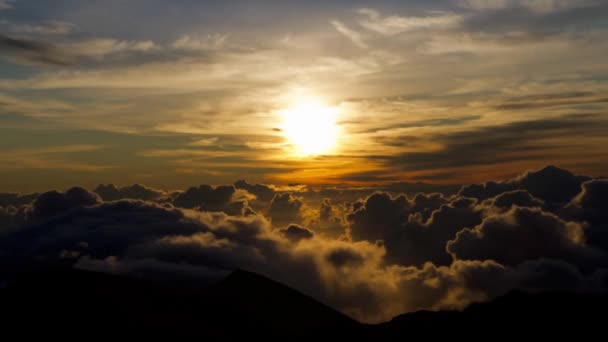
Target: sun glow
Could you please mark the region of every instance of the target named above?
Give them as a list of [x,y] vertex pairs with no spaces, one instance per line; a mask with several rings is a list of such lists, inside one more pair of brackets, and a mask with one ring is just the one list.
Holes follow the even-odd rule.
[[336,148],[339,132],[339,128],[337,124],[338,108],[326,106],[316,99],[307,99],[298,101],[292,107],[282,111],[281,114],[283,121],[282,131],[284,135],[295,148],[295,154],[299,156],[309,156],[332,153]]

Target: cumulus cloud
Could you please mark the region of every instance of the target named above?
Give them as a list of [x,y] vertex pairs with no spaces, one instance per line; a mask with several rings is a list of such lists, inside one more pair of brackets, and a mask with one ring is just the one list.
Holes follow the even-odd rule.
[[65,212],[71,209],[81,206],[92,206],[101,203],[102,201],[98,195],[80,187],[73,187],[64,193],[52,191],[41,194],[33,203],[32,208],[32,217],[36,219],[41,219],[51,217]]
[[388,261],[395,264],[419,266],[431,261],[437,265],[449,265],[452,259],[445,249],[446,243],[455,236],[457,232],[467,227],[473,227],[480,223],[482,219],[481,209],[476,207],[477,201],[469,198],[455,197],[450,200],[439,194],[417,194],[413,201],[402,195],[394,197],[385,193],[375,193],[364,201],[355,203],[351,212],[347,214],[351,238],[356,241],[362,240],[382,242],[386,249]]
[[8,193],[0,193],[0,206],[11,206],[18,207],[24,205],[29,204],[35,200],[40,194],[34,193],[30,194]]
[[[291,193],[277,193],[261,212],[238,211],[228,214],[227,206],[254,198],[247,190],[230,186],[217,187],[203,186],[192,188],[176,196],[174,204],[122,199],[105,202],[96,194],[81,188],[73,188],[65,192],[48,191],[20,207],[0,205],[0,256],[16,264],[23,260],[54,261],[89,270],[153,277],[187,276],[206,280],[219,278],[238,268],[260,273],[282,282],[366,322],[384,321],[404,312],[426,309],[454,309],[501,295],[513,289],[533,290],[607,291],[606,273],[605,214],[606,180],[596,179],[583,182],[579,194],[571,196],[570,182],[574,176],[555,170],[544,175],[562,175],[552,178],[567,185],[553,184],[564,193],[546,192],[544,185],[536,189],[525,181],[541,178],[537,171],[526,173],[519,177],[469,190],[485,200],[460,195],[420,194],[413,197],[376,192],[342,209],[340,192],[322,191],[323,197],[335,192],[336,198],[318,197],[321,192],[298,197]],[[348,225],[351,237],[323,234],[322,224],[342,216]],[[553,212],[546,211],[545,199],[560,200],[572,198],[570,203],[553,205]],[[142,186],[125,188],[124,192],[158,194]],[[298,223],[313,216],[318,220],[314,228]],[[105,190],[114,196],[123,189],[106,185]],[[517,182],[517,190],[510,187],[498,195],[496,189]],[[19,195],[10,195],[6,202],[19,202]],[[545,198],[532,196],[530,190]]]
[[279,193],[272,199],[268,213],[269,218],[270,218],[275,226],[283,226],[292,223],[296,223],[302,221],[302,214],[301,210],[303,206],[303,202],[301,198],[296,196],[291,193]]
[[587,242],[591,245],[602,249],[608,251],[608,179],[596,179],[585,182],[582,186],[582,191],[567,205],[562,214],[571,219],[588,222],[591,226],[585,231],[588,238]]
[[154,200],[167,195],[165,191],[154,189],[138,184],[122,187],[118,187],[113,184],[101,184],[92,191],[96,193],[105,201],[112,201],[122,199]]
[[246,194],[241,190],[238,191],[234,186],[218,186],[214,188],[208,185],[201,185],[198,187],[192,187],[176,196],[173,202],[174,206],[190,209],[197,208],[203,211],[222,211],[229,214],[238,215],[243,214],[245,209],[248,207]]
[[528,207],[542,207],[544,203],[543,201],[531,195],[528,191],[524,190],[515,190],[513,191],[504,192],[497,196],[487,200],[483,202],[483,205],[488,206],[493,206],[499,208],[504,208],[508,209],[513,206]]
[[[458,194],[461,196],[478,198],[482,200],[486,199],[519,189],[525,190],[535,197],[548,202],[563,203],[567,203],[576,195],[580,192],[581,184],[591,178],[584,176],[575,175],[568,171],[554,166],[548,166],[536,171],[529,171],[513,179],[500,182],[491,181],[484,184],[474,184],[463,187]],[[519,192],[505,196],[525,196]],[[559,187],[554,185],[559,183]]]
[[243,189],[256,196],[258,200],[265,202],[269,202],[274,198],[275,192],[272,188],[266,185],[260,184],[249,184],[244,180],[240,180],[234,183],[235,188],[239,189]]
[[396,264],[420,266],[430,261],[436,265],[448,265],[452,263],[452,258],[446,250],[446,245],[448,241],[455,237],[458,232],[467,227],[473,227],[481,222],[482,215],[479,209],[472,205],[463,205],[463,201],[458,199],[455,205],[451,204],[443,205],[432,213],[428,220],[424,221],[420,214],[411,215],[408,220],[384,239],[384,243],[387,251],[387,260]]
[[278,230],[284,237],[293,242],[298,242],[305,239],[310,239],[314,237],[314,232],[304,227],[294,224],[293,224],[288,227],[284,229]]
[[364,201],[356,202],[353,206],[353,211],[346,216],[350,226],[350,234],[354,240],[364,240],[373,241],[382,240],[393,231],[399,227],[401,223],[405,221],[409,214],[409,201],[406,196],[402,195],[394,197],[387,193],[379,192],[370,196]]
[[[351,242],[314,237],[290,242],[274,232],[268,221],[261,216],[235,217],[219,213],[205,213],[176,209],[139,201],[118,201],[89,207],[80,207],[41,223],[23,229],[6,239],[0,240],[0,248],[4,255],[23,255],[23,246],[27,246],[28,255],[46,259],[71,257],[77,267],[109,272],[146,274],[152,272],[201,273],[202,277],[218,276],[236,268],[244,268],[269,276],[322,300],[360,319],[367,321],[385,320],[399,313],[424,308],[448,308],[461,307],[475,300],[502,293],[503,288],[515,281],[511,271],[492,261],[458,261],[448,267],[438,267],[429,263],[420,268],[383,265],[384,251],[382,247],[365,241]],[[512,281],[497,281],[504,278]]]
[[447,249],[456,259],[475,260],[483,260],[490,259],[506,265],[516,265],[528,260],[536,260],[544,257],[570,261],[581,264],[589,262],[594,253],[586,248],[585,240],[584,225],[576,222],[567,222],[553,214],[545,212],[537,208],[513,207],[510,211],[486,218],[481,224],[473,228],[464,229],[456,234],[456,238],[447,244]]

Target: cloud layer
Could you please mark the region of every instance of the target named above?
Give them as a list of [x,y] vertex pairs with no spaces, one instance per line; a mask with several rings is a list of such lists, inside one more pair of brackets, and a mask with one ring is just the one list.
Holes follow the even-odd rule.
[[[16,264],[29,260],[61,263],[88,270],[153,277],[185,276],[206,279],[220,277],[237,268],[259,272],[315,297],[363,321],[379,322],[405,312],[426,309],[460,308],[474,301],[487,300],[513,289],[540,291],[549,289],[601,292],[607,290],[601,280],[608,264],[606,197],[606,180],[577,176],[557,167],[548,167],[507,180],[463,187],[458,195],[428,194],[407,195],[375,192],[353,202],[343,202],[338,192],[324,191],[322,197],[305,189],[295,193],[278,191],[269,202],[267,186],[237,182],[238,189],[233,186],[212,187],[204,185],[172,194],[138,185],[130,187],[99,186],[95,193],[76,186],[65,192],[52,191],[30,196],[4,195],[0,215],[0,255]],[[327,226],[335,224],[334,219],[342,221],[331,229],[343,229],[342,234],[327,234]],[[263,202],[243,187],[257,190],[267,196]],[[248,204],[257,202],[258,207],[255,212]]]

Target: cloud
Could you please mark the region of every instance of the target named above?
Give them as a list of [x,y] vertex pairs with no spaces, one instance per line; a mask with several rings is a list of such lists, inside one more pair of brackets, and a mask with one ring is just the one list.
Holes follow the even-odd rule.
[[0,34],[0,46],[4,52],[9,57],[15,60],[30,64],[60,66],[67,66],[73,64],[75,61],[74,57],[66,53],[58,47],[51,44],[28,39],[15,38]]
[[89,162],[76,161],[71,158],[67,158],[68,155],[83,152],[89,152],[103,149],[100,145],[82,145],[76,145],[46,146],[39,148],[27,148],[4,151],[0,151],[0,158],[5,162],[0,166],[0,170],[21,170],[25,169],[36,170],[72,170],[90,172],[94,172],[114,168],[109,165],[96,164]]
[[588,222],[591,226],[586,230],[587,240],[589,245],[608,251],[608,180],[604,179],[595,179],[583,183],[582,190],[563,211],[562,214],[568,218],[576,220]]
[[302,218],[302,214],[301,210],[303,205],[302,199],[290,193],[278,193],[272,200],[268,211],[268,215],[272,222],[276,226],[283,226],[288,224],[300,222]]
[[[171,204],[137,200],[120,200],[105,202],[96,194],[77,187],[64,192],[47,191],[30,204],[16,195],[7,195],[7,202],[25,203],[20,208],[0,205],[0,255],[11,263],[26,260],[36,260],[111,273],[130,274],[156,279],[186,276],[206,280],[218,278],[237,268],[258,272],[295,288],[365,322],[380,322],[399,314],[418,310],[459,309],[473,302],[491,299],[513,289],[534,290],[605,291],[606,251],[601,239],[603,218],[582,222],[585,213],[605,213],[606,181],[593,179],[583,182],[580,192],[569,202],[553,205],[554,214],[544,210],[546,203],[523,188],[505,191],[480,202],[474,198],[436,194],[418,194],[410,200],[407,196],[376,192],[343,208],[344,190],[306,191],[297,196],[291,193],[279,193],[258,213],[191,210],[175,207]],[[223,208],[252,196],[245,190],[227,186],[220,187],[200,186],[179,194],[184,205]],[[286,220],[316,218],[320,226],[345,214],[352,238],[323,234],[323,229],[299,224],[277,225],[274,217],[272,222],[260,212]],[[525,182],[545,177],[568,196],[551,193],[546,198],[568,198],[572,174],[559,170],[564,177],[552,177],[555,173],[529,172],[510,180],[493,183],[533,187]],[[106,190],[113,194],[132,191],[150,193],[145,186],[120,188],[108,186]],[[566,219],[557,215],[576,215],[576,219]],[[480,192],[493,192],[495,186]],[[361,194],[360,189],[346,195]]]
[[432,193],[428,194],[422,193],[417,193],[413,199],[412,211],[421,215],[424,220],[428,219],[434,211],[438,209],[443,205],[448,203],[450,200],[440,193]]
[[161,49],[156,43],[150,40],[140,41],[131,41],[119,40],[108,38],[96,38],[72,43],[65,44],[64,48],[69,51],[74,55],[82,59],[89,58],[95,60],[101,60],[109,56],[126,53],[145,53]]
[[389,193],[378,192],[373,194],[363,201],[357,202],[353,205],[352,212],[347,215],[347,220],[349,224],[350,234],[354,241],[366,240],[371,241],[383,240],[387,236],[391,234],[394,230],[398,229],[401,223],[405,222],[410,212],[409,209],[410,203],[407,197],[403,195],[393,197]]
[[52,35],[65,35],[70,33],[75,29],[75,25],[71,23],[62,21],[54,21],[52,20],[39,23],[15,24],[10,24],[9,29],[11,32],[19,34],[29,34]]
[[448,13],[437,13],[421,17],[410,17],[390,16],[384,17],[374,9],[359,9],[359,13],[366,17],[366,18],[359,21],[359,24],[369,30],[385,35],[393,35],[409,31],[429,29],[443,29],[457,26],[462,22],[463,18],[459,15]]
[[13,7],[11,3],[14,1],[12,0],[0,0],[0,10],[3,10],[12,9]]
[[501,110],[526,110],[564,106],[587,105],[608,103],[608,98],[599,96],[590,92],[572,92],[568,93],[541,94],[533,95],[528,95],[505,99],[501,104],[495,106],[496,109]]
[[334,19],[331,23],[335,29],[346,37],[354,44],[358,47],[364,49],[368,48],[368,46],[365,42],[362,35],[358,32],[351,29],[343,23]]
[[28,212],[29,208],[26,206],[14,207],[16,206],[4,206],[0,205],[0,237],[1,237],[14,231],[26,224],[28,217]]
[[239,189],[243,189],[256,196],[258,200],[265,202],[269,202],[273,199],[275,195],[275,191],[271,188],[265,185],[261,184],[250,184],[243,180],[240,180],[234,183],[235,188]]
[[280,230],[279,231],[284,237],[293,242],[298,242],[306,239],[310,239],[314,237],[314,232],[304,227],[294,224],[293,224],[288,227]]
[[9,206],[18,207],[32,203],[40,194],[34,193],[30,194],[8,193],[0,193],[0,206],[8,207]]
[[456,259],[473,260],[494,260],[502,264],[514,266],[526,261],[547,258],[571,261],[578,263],[588,262],[593,253],[586,248],[584,228],[582,224],[574,222],[567,222],[556,216],[536,208],[513,207],[510,211],[486,218],[481,224],[473,228],[467,228],[457,233],[456,238],[447,244],[447,249]]
[[387,251],[387,261],[397,264],[415,266],[421,266],[428,262],[442,266],[446,266],[452,264],[452,257],[446,250],[446,243],[455,237],[458,232],[468,227],[473,227],[480,223],[483,216],[481,211],[473,205],[477,202],[465,201],[459,198],[455,198],[452,203],[442,205],[439,209],[433,211],[430,217],[425,221],[419,213],[410,216],[408,220],[395,229],[392,233],[384,238],[384,244]]
[[457,0],[456,3],[463,7],[478,10],[495,10],[507,8],[512,1],[510,0]]
[[122,187],[117,187],[113,184],[101,184],[92,191],[99,195],[104,201],[111,201],[123,199],[153,200],[168,195],[165,191],[154,189],[138,184]]
[[449,265],[452,259],[445,249],[446,243],[465,227],[474,227],[482,221],[482,215],[479,209],[475,208],[476,201],[459,198],[454,198],[450,204],[442,195],[417,195],[414,200],[410,200],[404,195],[393,197],[385,193],[375,193],[363,201],[355,203],[351,212],[346,217],[349,224],[350,235],[354,241],[364,240],[381,242],[386,249],[386,258],[388,262],[408,266],[421,266],[428,262],[432,262],[437,265]]
[[238,190],[233,186],[218,186],[214,188],[208,185],[201,185],[198,187],[192,187],[176,196],[173,202],[174,206],[190,209],[197,208],[202,211],[220,211],[235,215],[243,214],[248,206],[246,196],[243,198],[242,190]]
[[213,35],[207,35],[202,39],[198,39],[189,35],[184,35],[172,43],[171,47],[174,49],[183,50],[196,51],[209,50],[213,50],[220,49],[224,47],[228,36],[219,34],[215,34]]
[[510,8],[522,8],[536,13],[543,14],[561,11],[583,7],[592,7],[601,2],[594,0],[521,0],[457,0],[458,4],[463,7],[475,10],[485,11],[490,10],[502,10]]
[[482,203],[486,206],[492,206],[500,208],[510,209],[512,206],[527,207],[541,207],[545,204],[543,201],[533,196],[528,192],[524,190],[515,190],[513,191],[504,192],[497,196],[487,200]]
[[[36,225],[22,229],[8,238],[0,240],[0,249],[5,255],[22,256],[24,252],[39,259],[70,261],[77,267],[115,273],[133,273],[144,277],[161,274],[198,274],[202,277],[216,277],[236,268],[243,268],[264,274],[322,300],[364,321],[385,320],[401,312],[433,307],[460,307],[475,298],[483,298],[496,290],[486,287],[491,284],[506,285],[498,280],[504,267],[491,262],[472,262],[460,261],[449,267],[438,267],[428,264],[421,268],[386,267],[382,265],[383,248],[364,241],[355,243],[314,237],[302,240],[294,245],[273,232],[268,221],[259,216],[233,217],[218,213],[196,213],[138,201],[120,201],[89,207],[80,207]],[[449,294],[456,290],[460,295],[457,300]]]
[[[402,313],[420,310],[459,309],[473,302],[488,300],[514,289],[533,290],[606,291],[606,235],[605,194],[608,190],[604,179],[587,180],[563,170],[549,167],[477,189],[484,201],[459,195],[419,194],[413,197],[377,192],[353,203],[343,204],[344,198],[372,191],[327,189],[323,191],[305,191],[296,196],[291,193],[278,193],[259,213],[240,211],[228,215],[223,211],[234,203],[243,203],[254,197],[247,191],[230,186],[214,187],[206,186],[194,187],[176,196],[175,203],[194,208],[215,206],[220,211],[202,211],[177,208],[170,204],[136,200],[117,200],[105,202],[96,194],[78,187],[62,192],[45,192],[32,202],[25,196],[5,195],[5,203],[20,203],[22,207],[0,206],[0,255],[16,268],[21,260],[37,260],[91,270],[153,278],[190,277],[203,280],[217,279],[237,268],[258,272],[295,288],[363,321],[378,322]],[[144,186],[125,187],[101,186],[113,200],[118,196],[142,197],[166,195]],[[336,219],[346,219],[351,237],[325,234],[322,227]],[[549,199],[573,198],[568,202],[549,205],[529,192],[529,188]],[[572,196],[570,187],[560,185],[565,180],[583,181],[579,193]],[[547,192],[541,179],[565,193]],[[298,223],[315,220],[314,227]],[[291,223],[278,227],[276,219]],[[507,183],[520,188],[500,187]],[[503,188],[507,190],[495,195],[489,195]],[[536,190],[530,182],[541,184]],[[272,187],[263,185],[263,193]],[[261,213],[267,212],[272,221]]]
[[73,187],[64,193],[53,191],[47,192],[42,194],[33,202],[31,211],[33,219],[43,219],[55,216],[81,206],[92,206],[103,202],[97,194],[90,192],[83,188],[79,187]]
[[581,207],[592,209],[597,209],[599,210],[608,209],[608,179],[596,179],[590,180],[582,184],[582,191],[572,200],[572,204]]
[[[548,202],[561,203],[567,203],[576,195],[580,192],[582,183],[590,179],[588,177],[573,174],[567,170],[559,168],[555,166],[548,166],[539,170],[526,172],[519,176],[513,179],[500,182],[491,181],[483,184],[474,184],[465,186],[460,190],[458,194],[465,197],[473,197],[482,200],[501,195],[505,200],[505,196],[527,196],[522,193],[509,193],[516,190],[521,189],[525,190],[531,195]],[[557,188],[555,184],[561,184]]]
[[[388,167],[400,170],[417,171],[439,170],[449,168],[469,167],[495,165],[502,163],[530,161],[535,160],[546,160],[549,155],[560,155],[560,149],[568,147],[571,142],[563,137],[565,133],[572,137],[578,134],[590,137],[601,137],[608,123],[596,116],[584,116],[570,115],[559,117],[507,123],[502,125],[495,125],[442,133],[438,132],[426,138],[437,147],[431,150],[410,151],[394,155],[378,155],[369,158],[382,162]],[[395,144],[413,138],[406,135],[393,138]],[[589,153],[593,149],[582,149],[580,153]]]

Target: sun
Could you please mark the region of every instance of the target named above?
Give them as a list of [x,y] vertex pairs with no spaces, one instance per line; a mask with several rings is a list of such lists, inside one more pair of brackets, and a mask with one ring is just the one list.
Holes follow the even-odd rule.
[[339,132],[339,128],[337,124],[337,117],[339,110],[335,107],[331,107],[324,105],[321,101],[314,99],[298,100],[290,108],[286,109],[281,112],[282,120],[282,131],[284,135],[293,146],[295,154],[299,156],[311,156],[331,153],[336,149]]

